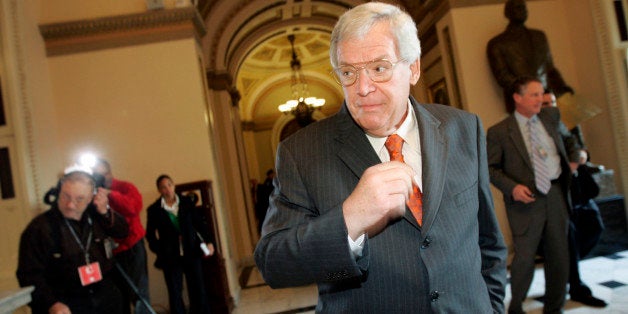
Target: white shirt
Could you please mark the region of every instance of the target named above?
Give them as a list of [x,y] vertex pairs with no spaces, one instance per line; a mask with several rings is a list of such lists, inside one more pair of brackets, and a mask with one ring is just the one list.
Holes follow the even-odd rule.
[[[402,147],[402,153],[404,157],[404,162],[412,167],[416,174],[415,180],[422,191],[422,169],[421,152],[420,139],[416,115],[408,99],[408,114],[398,129],[393,133],[398,135],[404,139],[404,143]],[[390,161],[390,156],[385,146],[386,137],[377,137],[366,134],[371,145],[380,158],[381,162],[386,162]],[[349,245],[354,257],[361,257],[363,248],[365,235],[361,234],[354,242],[349,235],[348,238]]]
[[167,204],[167,203],[163,197],[161,199],[161,206],[167,211],[172,213],[176,216],[178,216],[179,203],[179,199],[178,195],[175,194],[175,202],[171,206]]

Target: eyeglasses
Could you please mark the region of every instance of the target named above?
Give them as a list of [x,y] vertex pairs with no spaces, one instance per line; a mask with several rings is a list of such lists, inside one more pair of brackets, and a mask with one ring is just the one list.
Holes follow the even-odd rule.
[[65,193],[60,193],[59,197],[61,202],[64,203],[72,203],[76,206],[80,206],[86,203],[92,199],[88,196],[78,196],[77,198],[73,198],[69,195]]
[[368,77],[374,82],[385,82],[391,79],[395,65],[406,60],[401,59],[396,62],[392,62],[386,59],[380,59],[368,62],[361,66],[357,67],[353,65],[342,65],[334,69],[332,72],[336,82],[346,87],[353,85],[359,77],[359,73],[361,69],[365,69]]

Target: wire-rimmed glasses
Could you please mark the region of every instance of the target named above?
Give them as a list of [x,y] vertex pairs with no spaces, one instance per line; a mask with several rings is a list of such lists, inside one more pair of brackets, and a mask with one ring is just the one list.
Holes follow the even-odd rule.
[[396,62],[393,62],[387,59],[378,59],[366,63],[361,66],[350,65],[348,64],[337,67],[332,72],[336,82],[346,87],[353,85],[359,77],[359,73],[361,69],[365,69],[368,77],[374,82],[385,82],[391,79],[395,65],[405,60],[401,59]]

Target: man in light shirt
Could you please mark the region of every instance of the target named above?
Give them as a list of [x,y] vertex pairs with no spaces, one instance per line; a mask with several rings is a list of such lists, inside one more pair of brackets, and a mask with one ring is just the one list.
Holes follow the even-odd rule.
[[574,139],[560,120],[560,114],[557,108],[542,108],[544,88],[540,80],[534,77],[519,77],[510,89],[515,105],[515,113],[488,129],[487,135],[489,167],[491,182],[502,192],[514,243],[514,257],[510,267],[512,298],[509,308],[509,313],[523,313],[522,305],[533,277],[537,249],[542,240],[545,257],[545,281],[546,285],[544,305],[544,313],[561,313],[564,305],[569,267],[567,239],[569,206],[567,202],[572,168],[577,166],[579,151]]

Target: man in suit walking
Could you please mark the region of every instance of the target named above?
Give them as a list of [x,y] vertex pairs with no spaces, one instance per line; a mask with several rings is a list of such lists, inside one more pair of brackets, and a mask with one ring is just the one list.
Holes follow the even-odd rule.
[[371,2],[354,7],[341,16],[332,33],[330,55],[337,81],[343,86],[345,101],[340,111],[333,116],[310,125],[283,141],[277,151],[276,174],[268,212],[255,253],[256,262],[266,282],[274,288],[317,283],[319,290],[317,313],[424,313],[435,312],[502,313],[506,281],[506,248],[494,213],[487,168],[485,139],[481,122],[477,116],[448,106],[419,104],[410,94],[410,86],[416,84],[420,75],[420,45],[415,24],[408,14],[389,4]]
[[512,298],[509,308],[509,313],[523,313],[522,306],[533,277],[536,252],[542,238],[545,255],[544,265],[546,288],[544,306],[544,313],[560,313],[564,304],[569,268],[567,235],[568,227],[568,195],[571,173],[577,166],[579,151],[572,136],[560,120],[560,114],[557,108],[547,108],[541,109],[544,89],[540,80],[534,77],[520,77],[515,81],[511,90],[515,106],[515,112],[507,118],[490,128],[487,135],[488,149],[488,161],[491,181],[503,194],[514,245],[514,256],[511,266],[511,282]]

